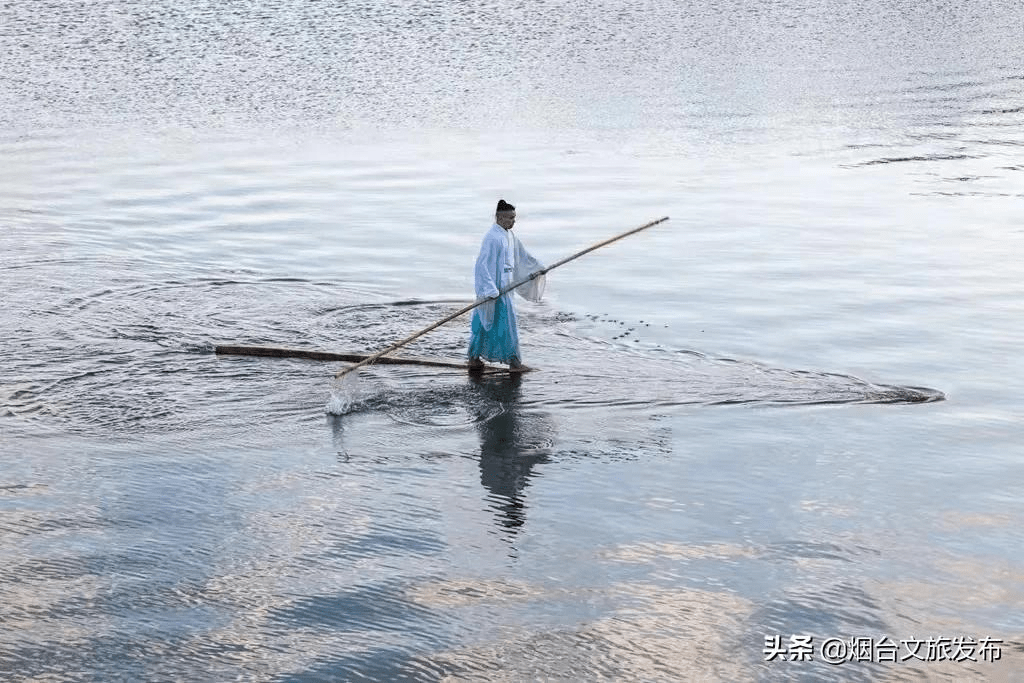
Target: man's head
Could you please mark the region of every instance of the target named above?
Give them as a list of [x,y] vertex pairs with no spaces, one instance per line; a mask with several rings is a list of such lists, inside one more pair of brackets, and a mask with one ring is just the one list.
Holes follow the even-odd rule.
[[506,230],[511,230],[515,222],[516,215],[514,206],[501,199],[497,205],[495,217],[495,222],[500,226]]

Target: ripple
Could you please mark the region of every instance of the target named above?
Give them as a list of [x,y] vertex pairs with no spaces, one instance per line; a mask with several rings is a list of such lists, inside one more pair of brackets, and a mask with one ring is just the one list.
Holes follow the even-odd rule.
[[963,154],[932,154],[927,155],[896,157],[886,157],[864,161],[853,166],[869,166],[881,164],[886,164],[912,162],[943,161],[957,160],[976,159],[982,157]]
[[394,420],[401,423],[421,426],[444,427],[461,427],[481,421],[479,414],[470,412],[467,408],[461,406],[441,405],[418,405],[414,407],[408,407],[401,409],[391,406],[389,413]]
[[[59,420],[74,429],[103,433],[114,428],[131,432],[189,430],[206,421],[205,411],[218,411],[217,423],[242,425],[242,410],[274,411],[275,420],[290,420],[295,410],[304,413],[317,404],[317,393],[300,388],[303,381],[325,387],[330,372],[323,365],[302,361],[208,357],[211,339],[284,345],[296,339],[336,349],[338,330],[344,330],[348,352],[376,349],[382,339],[395,338],[449,313],[462,302],[422,301],[324,306],[327,300],[365,296],[361,290],[298,278],[198,278],[134,281],[131,269],[121,270],[115,286],[80,287],[86,294],[73,294],[61,284],[36,286],[37,293],[18,302],[23,309],[34,310],[26,339],[67,338],[66,344],[51,341],[14,367],[27,380],[8,385],[0,395],[0,408],[6,415]],[[943,394],[933,389],[872,384],[848,375],[772,368],[737,359],[714,358],[690,349],[670,353],[629,349],[573,335],[576,318],[556,311],[539,321],[526,314],[523,321],[540,364],[552,367],[530,376],[527,406],[566,409],[632,408],[692,405],[819,405],[849,403],[903,404],[942,401]],[[382,411],[401,424],[457,429],[492,419],[506,407],[457,373],[408,367],[373,371],[386,380],[384,387],[327,408],[329,412]],[[464,355],[465,329],[456,323],[406,348],[416,356],[451,358]],[[101,274],[83,270],[89,282],[98,282]]]

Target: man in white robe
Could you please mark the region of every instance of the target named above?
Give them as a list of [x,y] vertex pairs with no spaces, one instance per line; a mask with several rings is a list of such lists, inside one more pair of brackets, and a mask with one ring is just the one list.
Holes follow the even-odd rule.
[[484,237],[475,268],[475,288],[477,298],[493,298],[474,310],[471,325],[471,336],[468,354],[470,371],[482,370],[484,360],[509,364],[510,371],[521,372],[529,369],[521,363],[516,314],[511,292],[499,295],[500,290],[515,282],[531,277],[529,281],[513,290],[528,300],[540,301],[545,287],[545,276],[540,272],[544,266],[528,253],[512,231],[515,220],[515,207],[502,199],[498,203],[494,223]]

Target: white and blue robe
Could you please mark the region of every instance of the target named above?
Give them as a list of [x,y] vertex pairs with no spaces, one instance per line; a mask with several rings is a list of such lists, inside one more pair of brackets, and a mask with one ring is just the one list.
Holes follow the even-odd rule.
[[[484,237],[475,267],[475,287],[477,299],[495,297],[501,289],[542,269],[544,265],[528,253],[513,232],[494,223]],[[475,309],[472,317],[470,342],[468,356],[494,362],[518,364],[520,360],[516,313],[512,298],[512,292],[507,292],[494,301],[488,301]],[[545,287],[545,275],[540,275],[513,290],[529,301],[540,301]]]

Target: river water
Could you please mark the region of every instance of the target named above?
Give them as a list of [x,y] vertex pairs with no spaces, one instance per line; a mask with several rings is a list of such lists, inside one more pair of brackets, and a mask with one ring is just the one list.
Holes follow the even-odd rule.
[[[1024,668],[1022,348],[1024,341],[1024,6],[1011,0],[634,2],[386,2],[49,0],[7,3],[0,11],[0,556],[0,672],[5,681],[694,680],[1014,680]],[[260,344],[354,352],[375,351],[470,302],[473,260],[498,197],[518,205],[517,235],[546,263],[665,214],[670,221],[551,272],[544,303],[519,302],[524,360],[539,370],[516,379],[413,366],[373,366],[343,385],[331,380],[341,363],[215,355],[215,344]],[[408,354],[459,360],[469,339],[464,318],[411,345]],[[899,662],[875,654],[831,665],[820,648],[828,637],[896,644]],[[960,638],[979,649],[908,656],[910,639]],[[811,661],[798,661],[801,637],[812,637]]]

